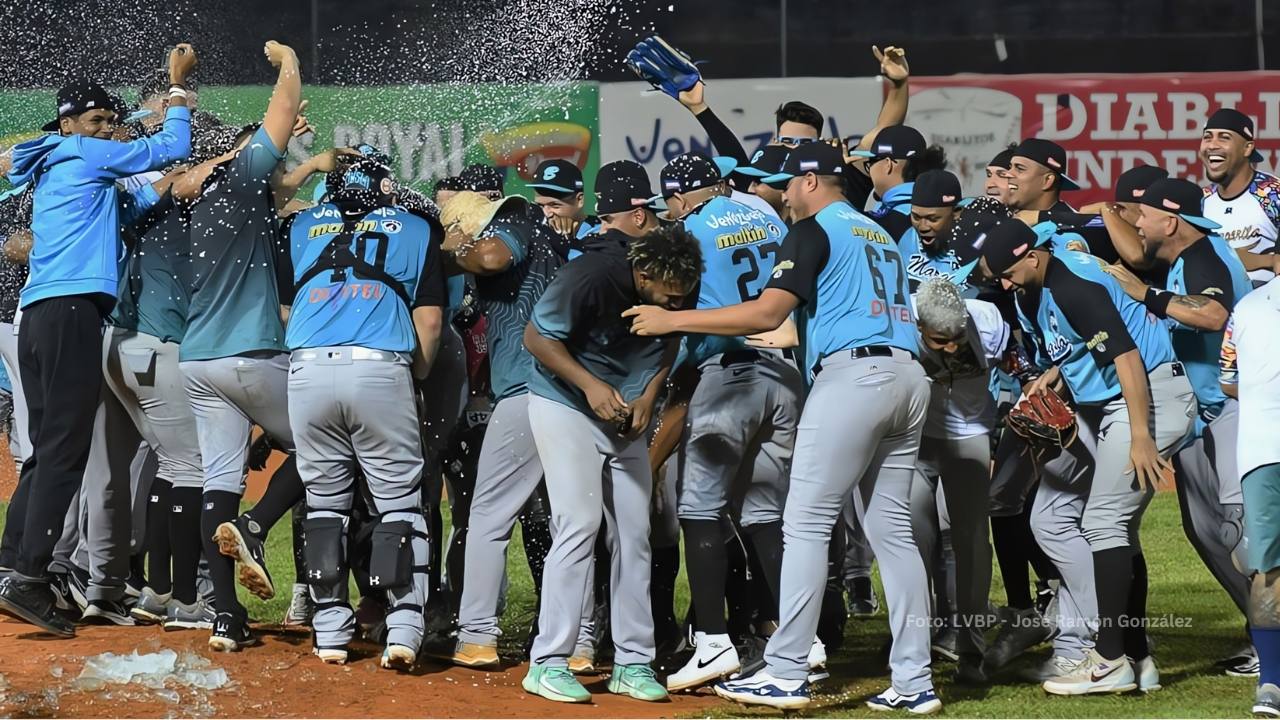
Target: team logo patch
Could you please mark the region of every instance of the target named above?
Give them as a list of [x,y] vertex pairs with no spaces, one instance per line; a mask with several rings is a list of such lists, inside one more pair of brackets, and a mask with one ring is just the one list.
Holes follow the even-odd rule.
[[818,169],[819,165],[818,161],[814,160],[807,160],[803,161],[800,161],[799,166],[800,171],[810,171]]
[[763,150],[757,150],[753,155],[750,161],[751,165],[758,161],[763,155]]
[[560,169],[559,167],[554,166],[550,166],[545,169],[541,178],[545,181],[550,181],[554,179],[557,175]]
[[783,272],[794,268],[794,262],[789,260],[785,260],[778,263],[775,267],[772,274],[772,278],[777,279],[782,276]]
[[402,224],[396,220],[386,220],[382,222],[382,231],[389,234],[395,234],[400,232],[402,228]]

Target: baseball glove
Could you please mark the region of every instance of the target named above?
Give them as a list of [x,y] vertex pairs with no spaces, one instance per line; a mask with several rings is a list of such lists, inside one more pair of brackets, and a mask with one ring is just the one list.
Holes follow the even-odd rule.
[[700,73],[696,65],[689,56],[670,45],[659,36],[655,35],[641,40],[627,55],[625,63],[634,73],[657,89],[677,99],[681,92],[688,90],[701,80]]
[[1009,413],[1006,419],[1007,426],[1025,440],[1032,450],[1038,454],[1045,451],[1062,449],[1070,446],[1077,438],[1077,426],[1075,413],[1056,393],[1046,390],[1022,399]]

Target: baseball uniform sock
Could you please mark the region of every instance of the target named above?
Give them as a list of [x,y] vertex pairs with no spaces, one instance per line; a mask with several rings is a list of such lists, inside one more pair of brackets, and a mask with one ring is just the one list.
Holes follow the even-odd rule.
[[210,491],[203,494],[203,507],[200,518],[202,543],[215,593],[215,607],[218,612],[229,612],[235,614],[243,614],[243,609],[236,596],[235,562],[233,558],[222,555],[217,542],[213,539],[218,526],[222,523],[234,520],[238,514],[240,496],[236,493],[221,491]]
[[780,595],[780,581],[783,547],[782,520],[758,524],[745,527],[744,530],[751,543],[754,556],[758,562],[772,600],[772,605],[776,608]]
[[1118,547],[1093,552],[1095,583],[1098,607],[1099,627],[1096,639],[1096,650],[1104,659],[1115,660],[1124,655],[1124,624],[1129,618],[1122,619],[1127,613],[1133,570],[1133,549],[1129,547]]
[[[442,575],[443,565],[443,542],[438,540],[430,543],[428,566],[428,597],[443,595]],[[429,528],[429,537],[435,539],[441,539],[445,538],[443,520],[440,504],[443,500],[439,497],[428,498],[428,507],[427,520]]]
[[295,573],[295,582],[303,582],[305,578],[305,566],[304,549],[302,533],[302,522],[305,517],[305,502],[295,505],[291,514],[292,542],[292,549]]
[[519,516],[523,544],[527,561],[537,595],[541,595],[543,571],[546,557],[552,543],[552,538],[548,520],[545,513],[525,511]]
[[147,577],[149,587],[158,594],[168,594],[171,590],[171,560],[168,517],[171,511],[171,494],[172,484],[168,481],[158,477],[153,480],[149,493],[146,514],[146,533]]
[[[737,536],[726,539],[724,543],[727,557],[725,592],[728,634],[737,642],[752,634],[758,616],[762,611],[759,606],[761,600],[767,600],[768,590],[752,552]],[[695,628],[701,627],[697,620],[697,615],[692,604],[686,617],[686,622]]]
[[176,487],[171,490],[170,513],[167,518],[169,535],[169,542],[172,558],[172,588],[174,598],[188,606],[197,601],[197,582],[198,568],[203,547],[201,541],[200,523],[191,521],[199,517],[201,512],[202,489],[198,487]]
[[[1148,571],[1143,553],[1138,552],[1133,555],[1132,566],[1133,579],[1130,589],[1126,613],[1129,618],[1145,619],[1148,588]],[[1145,623],[1131,622],[1124,629],[1124,649],[1127,656],[1135,662],[1147,657],[1150,653],[1148,645]]]
[[655,641],[660,646],[680,635],[679,625],[676,618],[674,606],[676,581],[678,576],[680,561],[680,550],[678,545],[673,548],[651,548],[651,578],[650,582],[651,608],[655,631]]
[[1260,662],[1260,673],[1258,682],[1259,686],[1266,683],[1280,685],[1280,628],[1266,627],[1251,627],[1250,634]]
[[1030,609],[1033,605],[1030,589],[1029,554],[1029,546],[1035,546],[1035,541],[1029,529],[1025,525],[1022,516],[990,517],[993,544],[1006,592],[1007,603],[1009,607],[1020,610]]
[[725,618],[725,591],[728,557],[720,521],[716,520],[687,519],[681,521],[685,544],[685,559],[690,588],[691,606],[696,618],[696,629],[709,635],[718,635],[728,633]]
[[304,488],[296,467],[296,458],[291,455],[274,473],[261,499],[253,508],[245,512],[246,516],[257,523],[262,530],[257,539],[265,540],[268,532],[284,515],[305,498]]

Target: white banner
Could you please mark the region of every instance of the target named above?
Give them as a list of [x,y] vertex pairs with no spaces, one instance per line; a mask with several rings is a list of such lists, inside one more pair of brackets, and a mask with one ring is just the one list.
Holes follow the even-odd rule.
[[[775,131],[774,113],[778,106],[790,100],[800,100],[818,108],[826,118],[822,137],[859,135],[873,127],[881,106],[883,94],[878,77],[864,78],[802,78],[709,80],[706,89],[706,101],[721,120],[737,135],[749,156],[771,139]],[[644,165],[656,187],[659,172],[669,159],[685,152],[696,151],[714,154],[706,134],[691,113],[675,100],[642,82],[602,83],[600,87],[600,155],[602,164],[613,160],[631,159]]]

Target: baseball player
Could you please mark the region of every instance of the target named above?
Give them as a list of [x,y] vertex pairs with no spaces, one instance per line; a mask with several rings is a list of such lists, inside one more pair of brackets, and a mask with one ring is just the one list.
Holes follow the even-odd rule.
[[[758,559],[775,606],[778,601],[782,546],[782,513],[803,388],[797,369],[781,352],[749,349],[740,338],[689,337],[685,361],[698,368],[701,376],[689,402],[678,513],[685,540],[687,573],[693,610],[695,653],[682,668],[667,677],[668,691],[692,688],[741,670],[739,655],[729,635],[724,616],[727,560],[724,516],[731,513]],[[732,200],[718,163],[700,154],[680,154],[664,167],[659,181],[670,213],[699,243],[706,267],[699,286],[698,309],[723,307],[756,298],[774,269],[786,228],[760,211]]]
[[269,599],[275,591],[266,567],[263,542],[269,528],[303,497],[302,485],[292,458],[277,472],[257,506],[241,517],[239,510],[252,425],[258,425],[282,447],[292,452],[293,444],[287,413],[288,356],[285,352],[279,287],[289,287],[289,276],[276,258],[280,251],[272,179],[276,175],[300,108],[301,84],[296,56],[290,48],[271,41],[266,44],[266,56],[280,71],[262,125],[241,131],[228,151],[189,170],[174,187],[178,198],[193,203],[190,220],[191,256],[191,286],[186,331],[179,349],[179,363],[197,425],[204,477],[201,533],[215,591],[216,616],[209,644],[213,650],[233,651],[258,642],[247,626],[247,613],[235,596],[235,558],[241,562],[240,579],[257,595]]
[[648,307],[632,309],[633,331],[647,336],[683,332],[738,336],[773,330],[797,310],[806,366],[816,376],[799,422],[783,524],[785,544],[781,575],[780,622],[766,649],[766,668],[749,677],[717,683],[716,694],[740,702],[788,709],[805,707],[810,701],[808,658],[818,624],[832,529],[852,488],[858,487],[858,507],[882,570],[894,640],[890,658],[892,686],[867,702],[872,708],[934,712],[942,706],[933,690],[930,670],[927,578],[911,529],[909,496],[928,399],[928,382],[917,360],[916,322],[908,298],[906,273],[893,238],[843,200],[841,179],[846,167],[840,150],[826,143],[808,143],[792,150],[781,172],[765,181],[786,186],[786,198],[794,220],[770,279],[758,299],[723,308],[674,313]]
[[[522,684],[527,692],[560,702],[588,702],[591,696],[567,668],[590,585],[593,549],[604,519],[612,555],[610,612],[615,655],[608,691],[648,701],[664,700],[668,693],[653,675],[654,631],[650,600],[649,506],[653,480],[645,439],[654,409],[679,346],[674,340],[632,337],[622,313],[637,305],[679,307],[694,287],[703,268],[698,244],[679,227],[664,227],[631,240],[628,247],[606,246],[585,254],[562,268],[535,306],[523,340],[536,362],[530,381],[529,419],[545,473],[552,514],[553,545],[546,562],[538,635],[532,648],[530,669]],[[603,207],[606,228],[613,214],[637,212],[631,200],[647,203],[648,194]]]
[[987,165],[985,169],[984,196],[992,198],[1005,205],[1010,204],[1009,189],[1009,173],[1015,144],[997,153]]
[[851,155],[856,158],[865,158],[864,162],[879,202],[871,211],[870,216],[895,238],[899,238],[911,227],[910,214],[914,181],[925,171],[946,167],[945,152],[937,145],[929,146],[921,133],[912,127],[899,124],[882,128],[876,134],[867,149],[854,150]]
[[1206,177],[1211,183],[1205,190],[1203,216],[1220,224],[1220,234],[1236,251],[1255,285],[1268,281],[1274,274],[1271,268],[1277,235],[1280,230],[1280,178],[1256,169],[1255,165],[1264,159],[1255,147],[1254,122],[1248,115],[1232,108],[1220,108],[1209,117],[1202,134],[1199,151]]
[[[584,206],[585,187],[581,170],[574,164],[566,160],[553,159],[542,161],[534,171],[534,181],[527,185],[534,190],[534,201],[542,211],[547,224],[558,233],[576,241],[599,230],[599,218],[585,215]],[[571,258],[576,257],[579,251],[575,249],[570,252]]]
[[443,210],[442,219],[449,229],[444,246],[446,263],[457,271],[473,273],[480,310],[487,316],[486,335],[488,341],[491,385],[496,400],[480,450],[466,546],[454,663],[470,667],[497,667],[499,660],[497,651],[499,605],[506,561],[506,550],[516,519],[538,490],[544,471],[533,441],[528,412],[528,384],[533,365],[521,339],[534,305],[567,259],[569,240],[540,219],[538,210],[521,198],[509,198],[497,204],[475,194],[463,192],[454,197]]
[[[911,225],[898,239],[899,248],[906,265],[910,286],[913,292],[922,281],[930,278],[947,277],[958,268],[958,263],[953,252],[945,246],[945,234],[956,220],[957,204],[961,199],[960,183],[955,175],[945,170],[936,169],[921,173],[912,186],[909,215]],[[977,289],[965,284],[964,289],[968,297],[976,297]]]
[[[1017,313],[1024,332],[1036,342],[1036,361],[1046,372],[1024,389],[1024,394],[1069,390],[1078,410],[1079,440],[1050,461],[1074,463],[1069,475],[1047,470],[1036,495],[1032,526],[1038,541],[1060,570],[1068,597],[1078,606],[1089,601],[1085,589],[1093,581],[1097,605],[1098,628],[1095,648],[1079,648],[1080,659],[1054,653],[1059,675],[1043,682],[1047,693],[1069,695],[1159,688],[1158,672],[1147,646],[1145,630],[1146,566],[1137,540],[1142,514],[1171,456],[1190,431],[1195,401],[1184,367],[1176,360],[1166,326],[1148,315],[1148,308],[1128,297],[1095,256],[1065,250],[1053,255],[1037,246],[1040,240],[1035,231],[1015,219],[1004,219],[987,229],[981,243],[980,268],[985,278],[998,279],[1006,293],[1017,290]],[[1060,611],[1060,629],[1092,615],[1087,609],[1072,616]],[[1060,608],[1069,604],[1059,592]]]
[[[1217,233],[1219,226],[1215,221],[1193,219],[1203,196],[1197,185],[1181,179],[1160,179],[1149,186],[1141,197],[1136,229],[1142,240],[1146,263],[1169,267],[1163,290],[1152,288],[1120,264],[1106,268],[1133,300],[1145,300],[1149,290],[1158,297],[1151,311],[1169,323],[1175,353],[1183,363],[1196,394],[1198,412],[1192,441],[1173,457],[1186,534],[1208,568],[1242,613],[1247,615],[1248,583],[1242,559],[1243,508],[1234,452],[1238,436],[1236,403],[1221,391],[1218,357],[1222,344],[1222,333],[1234,305],[1254,288],[1237,254]],[[1256,674],[1256,655],[1246,649],[1228,661],[1227,674],[1250,676]],[[1183,207],[1191,210],[1186,218],[1178,213]]]
[[81,80],[60,90],[57,119],[44,127],[49,134],[18,145],[13,152],[13,168],[7,177],[15,186],[31,181],[34,187],[32,229],[34,248],[30,258],[30,275],[21,297],[22,312],[28,319],[27,332],[19,335],[19,367],[30,410],[31,468],[9,507],[9,524],[22,524],[22,532],[7,535],[17,542],[14,573],[0,582],[0,611],[64,638],[75,634],[71,622],[54,612],[55,599],[49,585],[48,564],[76,491],[83,481],[96,405],[102,386],[102,322],[116,301],[120,242],[121,196],[114,184],[117,179],[166,166],[188,155],[190,148],[189,116],[181,84],[195,63],[194,51],[186,44],[171,51],[170,78],[176,85],[162,132],[142,140],[122,144],[110,139],[114,128],[114,103],[100,86]]
[[391,168],[370,157],[349,165],[330,201],[293,217],[289,232],[294,292],[286,341],[291,353],[288,386],[289,417],[297,450],[298,468],[307,492],[307,514],[304,524],[307,580],[318,609],[313,619],[315,652],[325,663],[345,663],[356,620],[348,600],[348,569],[344,560],[348,524],[356,492],[355,465],[359,464],[378,519],[372,533],[368,582],[371,589],[387,591],[386,646],[380,661],[383,668],[411,669],[423,639],[428,532],[420,498],[423,462],[413,377],[426,378],[438,347],[446,296],[438,246],[443,228],[392,204],[394,188]]
[[1280,504],[1280,453],[1269,434],[1280,416],[1280,368],[1276,361],[1274,330],[1280,320],[1280,282],[1273,279],[1238,302],[1225,332],[1220,358],[1222,391],[1239,401],[1239,434],[1236,453],[1244,500],[1244,521],[1247,544],[1247,569],[1250,574],[1249,625],[1260,666],[1252,712],[1261,716],[1280,717],[1280,616],[1277,612],[1277,575],[1280,571],[1280,540],[1277,536],[1276,512]]

